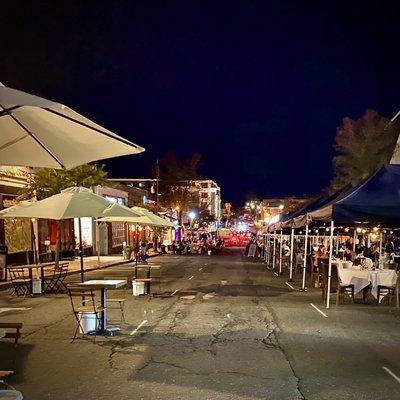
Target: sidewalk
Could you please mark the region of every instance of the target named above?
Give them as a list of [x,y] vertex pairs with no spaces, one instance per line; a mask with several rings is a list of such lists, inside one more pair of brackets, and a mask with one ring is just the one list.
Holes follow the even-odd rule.
[[[112,255],[108,256],[100,256],[100,263],[97,256],[92,256],[84,257],[84,271],[90,271],[105,268],[126,263],[133,262],[133,260],[127,260],[121,255]],[[66,260],[69,264],[68,275],[76,274],[80,272],[80,261],[78,257],[73,260]],[[5,282],[0,282],[0,291],[11,287],[11,282],[9,279]],[[152,249],[148,251],[150,257],[154,257],[160,254]]]

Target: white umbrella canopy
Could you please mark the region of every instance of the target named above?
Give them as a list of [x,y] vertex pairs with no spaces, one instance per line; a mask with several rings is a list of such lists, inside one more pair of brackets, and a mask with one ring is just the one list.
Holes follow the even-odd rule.
[[[79,227],[80,225],[80,218],[85,217],[119,216],[125,218],[139,217],[139,213],[118,204],[112,204],[104,198],[94,193],[89,189],[81,187],[72,187],[64,190],[60,193],[40,201],[23,202],[7,209],[0,211],[0,218],[38,218],[60,220],[75,218],[79,218]],[[84,270],[81,234],[80,235],[80,252],[81,274],[81,280],[84,281]]]
[[6,87],[0,83],[0,159],[2,165],[41,167],[60,169],[69,169],[79,165],[98,160],[143,152],[143,148],[121,137],[97,124],[64,105],[14,89]]
[[4,210],[0,211],[0,218],[38,218],[58,220],[85,217],[101,217],[105,216],[134,217],[138,217],[140,214],[126,207],[116,204],[112,204],[104,198],[94,193],[89,189],[81,187],[72,187],[64,190],[60,193],[39,201],[24,202]]
[[133,207],[129,210],[136,213],[139,216],[133,217],[118,215],[109,215],[98,219],[99,221],[110,222],[125,222],[133,224],[153,226],[164,227],[170,227],[175,228],[178,226],[173,223],[163,218],[162,218],[148,210],[141,207]]
[[146,224],[150,225],[168,227],[172,227],[176,229],[177,225],[165,219],[146,209],[141,207],[131,207],[134,211],[142,214],[143,219],[150,221]]

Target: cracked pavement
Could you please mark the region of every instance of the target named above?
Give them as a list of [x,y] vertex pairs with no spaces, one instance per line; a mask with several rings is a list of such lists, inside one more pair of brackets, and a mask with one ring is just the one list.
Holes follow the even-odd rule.
[[[389,399],[398,390],[392,378],[378,372],[379,366],[362,354],[363,349],[372,350],[366,344],[364,338],[357,343],[347,335],[347,321],[354,321],[354,313],[348,306],[340,313],[329,315],[333,320],[326,321],[307,305],[310,299],[316,300],[319,293],[300,294],[289,291],[282,277],[277,278],[261,264],[242,259],[240,250],[227,250],[223,256],[163,256],[150,261],[162,266],[161,296],[134,297],[128,294],[125,310],[126,322],[121,325],[122,331],[116,336],[79,339],[71,343],[75,322],[70,310],[69,300],[65,295],[47,296],[23,299],[10,298],[4,293],[0,293],[0,306],[33,307],[28,311],[0,315],[2,321],[15,320],[24,322],[23,336],[20,344],[15,348],[7,341],[0,341],[0,369],[12,369],[17,372],[10,381],[29,400],[85,398],[90,399],[233,399],[334,399],[339,392],[342,398]],[[386,385],[387,395],[380,389],[380,398],[366,379],[356,383],[344,378],[350,373],[346,368],[348,353],[352,347],[360,359],[371,363],[375,381]],[[132,278],[133,272],[129,264],[87,273],[87,278],[118,277]],[[398,350],[393,348],[400,335],[391,332],[391,340],[380,350],[398,360]],[[398,323],[397,314],[384,313],[380,308],[380,322],[390,328]],[[108,313],[110,325],[119,325],[119,311],[111,309]],[[361,328],[365,327],[363,318],[370,318],[365,310],[360,319]],[[339,374],[344,381],[335,380],[335,374]],[[356,363],[352,362],[350,371],[354,371]],[[356,335],[355,329],[353,325],[349,332]],[[361,374],[352,372],[354,376],[360,379]],[[366,392],[359,392],[364,385]],[[390,365],[396,367],[394,360]]]

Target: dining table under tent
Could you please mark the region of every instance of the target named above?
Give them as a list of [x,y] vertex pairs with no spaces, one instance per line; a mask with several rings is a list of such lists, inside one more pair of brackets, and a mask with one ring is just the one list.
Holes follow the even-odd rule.
[[[303,207],[303,213],[299,212],[290,219],[285,218],[279,226],[280,230],[290,228],[292,233],[295,228],[304,228],[305,250],[305,257],[307,253],[307,244],[309,233],[309,227],[311,223],[328,225],[326,228],[329,234],[328,240],[329,246],[328,278],[326,302],[326,307],[329,308],[330,304],[331,281],[332,277],[332,260],[334,231],[341,225],[346,225],[379,229],[400,227],[400,165],[387,164],[361,183],[352,188],[347,188],[331,197],[328,201],[320,199],[318,207],[314,208],[312,202],[307,206]],[[302,288],[304,289],[305,266],[306,262],[304,257],[303,279]]]
[[[336,199],[340,198],[346,193],[352,190],[354,186],[348,184],[346,187],[330,195],[320,196],[312,200],[293,212],[283,216],[280,221],[278,221],[268,226],[264,238],[264,244],[266,248],[265,255],[265,261],[268,265],[272,265],[272,269],[276,269],[276,250],[279,246],[279,265],[278,270],[280,275],[282,272],[282,261],[281,252],[283,239],[287,237],[290,242],[289,271],[289,277],[288,282],[293,282],[293,269],[295,261],[293,252],[295,236],[295,228],[300,228],[304,226],[303,219],[309,212],[316,210],[330,203]],[[302,291],[306,291],[305,284],[306,254],[303,259],[303,268]],[[306,228],[306,242],[310,237]],[[284,234],[285,231],[291,233]],[[306,246],[305,247],[305,254],[306,252]]]

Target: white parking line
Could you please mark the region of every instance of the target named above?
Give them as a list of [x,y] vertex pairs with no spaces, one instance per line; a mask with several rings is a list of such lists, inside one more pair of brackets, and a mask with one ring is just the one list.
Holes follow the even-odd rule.
[[328,315],[327,315],[323,312],[317,307],[312,303],[310,303],[311,306],[322,315],[326,318],[328,318]]
[[179,290],[180,289],[176,289],[172,294],[173,295],[175,295]]
[[400,383],[400,378],[396,375],[388,368],[384,366],[382,368],[390,375],[399,383]]
[[193,274],[190,278],[187,279],[190,280],[194,278]]
[[130,334],[131,336],[138,332],[138,331],[141,327],[147,323],[147,320],[143,320],[138,326],[138,327],[133,330]]
[[295,290],[295,289],[290,283],[286,282],[284,283],[292,289]]

